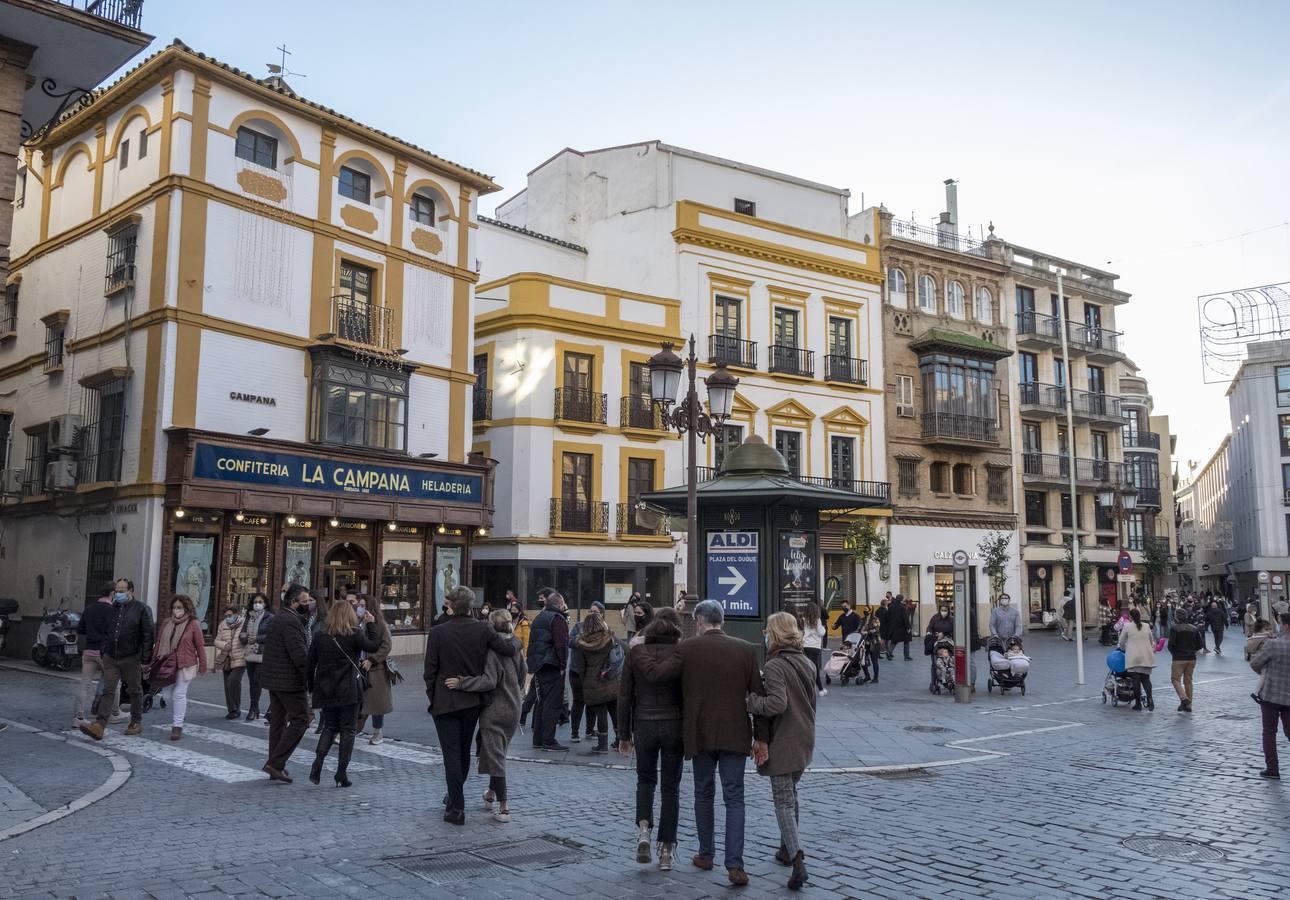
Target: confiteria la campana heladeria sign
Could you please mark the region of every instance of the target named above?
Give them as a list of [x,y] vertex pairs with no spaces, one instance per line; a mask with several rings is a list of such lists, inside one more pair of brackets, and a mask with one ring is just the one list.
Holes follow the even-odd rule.
[[193,478],[338,493],[349,493],[412,499],[477,503],[482,501],[482,476],[447,473],[396,467],[347,463],[323,458],[269,451],[224,447],[199,442],[194,451]]

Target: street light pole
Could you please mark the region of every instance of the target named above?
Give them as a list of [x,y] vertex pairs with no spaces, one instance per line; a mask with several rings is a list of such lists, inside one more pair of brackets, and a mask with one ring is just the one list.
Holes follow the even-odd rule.
[[1072,369],[1070,363],[1066,306],[1063,288],[1063,270],[1059,267],[1056,272],[1057,290],[1057,317],[1059,321],[1065,384],[1065,400],[1068,443],[1068,469],[1072,516],[1071,554],[1076,636],[1075,644],[1076,656],[1076,685],[1085,685],[1083,645],[1083,606],[1079,546],[1079,514],[1076,472],[1076,438],[1073,420],[1073,408]]

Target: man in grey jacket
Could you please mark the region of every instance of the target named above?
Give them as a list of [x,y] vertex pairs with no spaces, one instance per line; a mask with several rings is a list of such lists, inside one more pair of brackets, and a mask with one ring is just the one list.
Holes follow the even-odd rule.
[[997,605],[991,612],[989,623],[990,635],[1005,639],[1022,636],[1022,631],[1019,611],[1011,603],[1011,597],[1007,594],[1001,594]]
[[1255,697],[1261,707],[1263,730],[1262,737],[1266,768],[1259,773],[1265,778],[1280,779],[1277,745],[1277,728],[1279,722],[1288,739],[1290,736],[1290,613],[1281,613],[1280,618],[1281,636],[1262,645],[1250,662],[1251,668],[1262,676]]

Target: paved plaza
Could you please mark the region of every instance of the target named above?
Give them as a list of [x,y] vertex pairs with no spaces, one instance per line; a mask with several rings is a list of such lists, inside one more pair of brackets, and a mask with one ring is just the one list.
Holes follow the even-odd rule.
[[[527,733],[512,744],[512,824],[496,825],[478,808],[484,780],[472,777],[465,828],[441,822],[442,768],[415,661],[409,658],[385,732],[394,739],[375,747],[358,739],[350,790],[311,786],[303,777],[314,742],[311,734],[291,762],[296,784],[272,785],[259,770],[264,758],[264,725],[224,720],[218,678],[205,675],[194,684],[183,742],[170,743],[166,712],[151,710],[141,739],[114,735],[95,746],[70,725],[75,680],[6,661],[0,672],[0,718],[11,725],[0,737],[0,898],[379,897],[466,897],[479,898],[784,896],[787,873],[771,860],[778,840],[767,781],[750,773],[746,861],[752,883],[742,891],[728,887],[721,867],[705,874],[688,864],[695,847],[688,774],[682,788],[682,825],[676,868],[668,874],[634,863],[633,775],[621,757],[584,757],[585,741],[567,755],[532,754]],[[1206,656],[1198,663],[1196,713],[1182,714],[1167,683],[1167,654],[1156,672],[1156,712],[1135,712],[1101,703],[1105,649],[1088,640],[1086,685],[1074,685],[1074,646],[1042,634],[1029,641],[1035,664],[1026,695],[987,693],[983,676],[970,706],[928,694],[926,660],[884,662],[879,685],[834,687],[820,701],[816,770],[803,779],[802,829],[811,878],[806,894],[833,897],[1277,897],[1290,885],[1290,784],[1260,780],[1257,709],[1248,696],[1255,683],[1234,634],[1224,657]]]

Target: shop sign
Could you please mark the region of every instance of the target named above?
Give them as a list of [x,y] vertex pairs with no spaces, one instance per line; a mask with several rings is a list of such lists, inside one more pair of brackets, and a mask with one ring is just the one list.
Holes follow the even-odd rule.
[[220,446],[199,442],[194,450],[193,477],[210,480],[276,486],[293,489],[409,499],[477,503],[482,502],[482,477],[381,465],[354,464],[328,459],[281,452]]
[[629,601],[634,590],[633,583],[605,583],[604,588],[604,601],[606,607],[623,606]]
[[138,512],[138,503],[136,502],[117,504],[114,508],[114,514],[132,514]]
[[364,522],[341,520],[335,525],[329,527],[334,531],[364,531],[368,529],[368,523]]
[[816,600],[816,533],[807,531],[796,530],[779,532],[779,563],[778,572],[780,588],[780,604],[810,602]]
[[276,398],[269,396],[265,396],[249,394],[238,392],[230,392],[229,395],[230,400],[250,403],[260,405],[276,407]]
[[392,534],[409,535],[418,535],[422,532],[420,526],[402,525],[396,525],[392,530],[387,527],[387,531]]
[[953,561],[955,552],[967,552],[971,560],[981,560],[981,554],[979,550],[967,551],[947,551],[934,551],[933,556],[935,560]]
[[297,519],[297,521],[293,524],[284,521],[285,527],[295,529],[312,529],[315,525],[315,521],[308,519]]
[[727,531],[710,531],[707,536],[707,595],[720,603],[728,616],[755,617],[760,615],[758,571],[759,565],[759,533],[755,531]]

